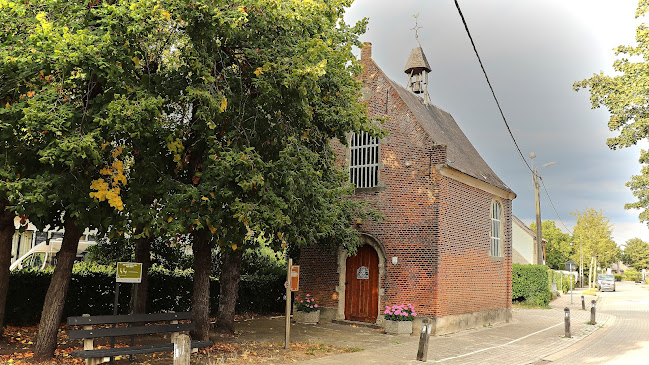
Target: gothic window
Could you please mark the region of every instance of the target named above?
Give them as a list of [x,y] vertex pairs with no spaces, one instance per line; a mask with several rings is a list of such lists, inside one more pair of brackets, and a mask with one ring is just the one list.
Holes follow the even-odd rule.
[[493,256],[498,257],[502,256],[501,243],[501,225],[502,209],[500,204],[498,201],[494,200],[491,207],[491,234],[490,255]]

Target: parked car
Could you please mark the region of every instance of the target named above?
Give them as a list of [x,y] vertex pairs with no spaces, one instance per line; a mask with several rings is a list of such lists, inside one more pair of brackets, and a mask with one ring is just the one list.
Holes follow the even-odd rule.
[[612,274],[599,274],[597,277],[597,287],[600,291],[609,290],[616,291],[615,280],[615,276]]
[[[50,242],[44,241],[35,246],[17,260],[10,266],[10,270],[19,269],[30,267],[42,270],[48,267],[52,267],[56,265],[56,256],[60,250],[62,242],[62,238],[56,238],[49,241]],[[77,250],[76,261],[82,261],[87,254],[87,251],[89,247],[97,244],[96,241],[80,241]]]

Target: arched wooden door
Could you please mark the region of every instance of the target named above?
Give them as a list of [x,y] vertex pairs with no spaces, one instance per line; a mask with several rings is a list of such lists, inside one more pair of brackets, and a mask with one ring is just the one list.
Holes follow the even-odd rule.
[[375,323],[378,315],[379,276],[378,255],[374,248],[369,245],[364,245],[359,248],[355,256],[349,256],[346,261],[345,306],[345,317],[347,320],[367,322]]

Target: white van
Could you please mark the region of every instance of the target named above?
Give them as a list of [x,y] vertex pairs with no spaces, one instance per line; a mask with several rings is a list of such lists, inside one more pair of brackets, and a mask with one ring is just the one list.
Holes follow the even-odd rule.
[[[60,250],[62,243],[62,238],[56,238],[49,241],[50,242],[44,241],[35,246],[11,265],[9,270],[20,269],[30,267],[42,270],[48,267],[52,267],[56,265],[56,255]],[[87,251],[89,247],[97,244],[96,241],[79,241],[76,258],[77,262],[83,260],[87,254]]]

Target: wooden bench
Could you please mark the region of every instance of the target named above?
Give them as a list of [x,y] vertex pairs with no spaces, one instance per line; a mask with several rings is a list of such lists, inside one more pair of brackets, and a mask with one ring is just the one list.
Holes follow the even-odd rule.
[[[69,339],[82,339],[84,343],[84,350],[72,352],[72,356],[86,359],[86,364],[91,365],[103,362],[112,357],[168,351],[174,351],[173,339],[180,332],[195,330],[195,323],[178,323],[179,320],[192,320],[192,312],[170,312],[170,313],[111,315],[69,317],[67,323],[71,326],[82,326],[84,329],[68,330]],[[93,338],[113,338],[123,336],[131,336],[153,334],[172,333],[171,342],[167,343],[139,345],[135,346],[131,340],[131,346],[125,347],[94,349]],[[209,341],[191,341],[191,348],[203,348],[213,344]],[[115,325],[111,328],[92,328],[99,325]],[[114,327],[118,324],[128,324],[128,327]],[[166,324],[151,324],[157,322],[169,322]]]

